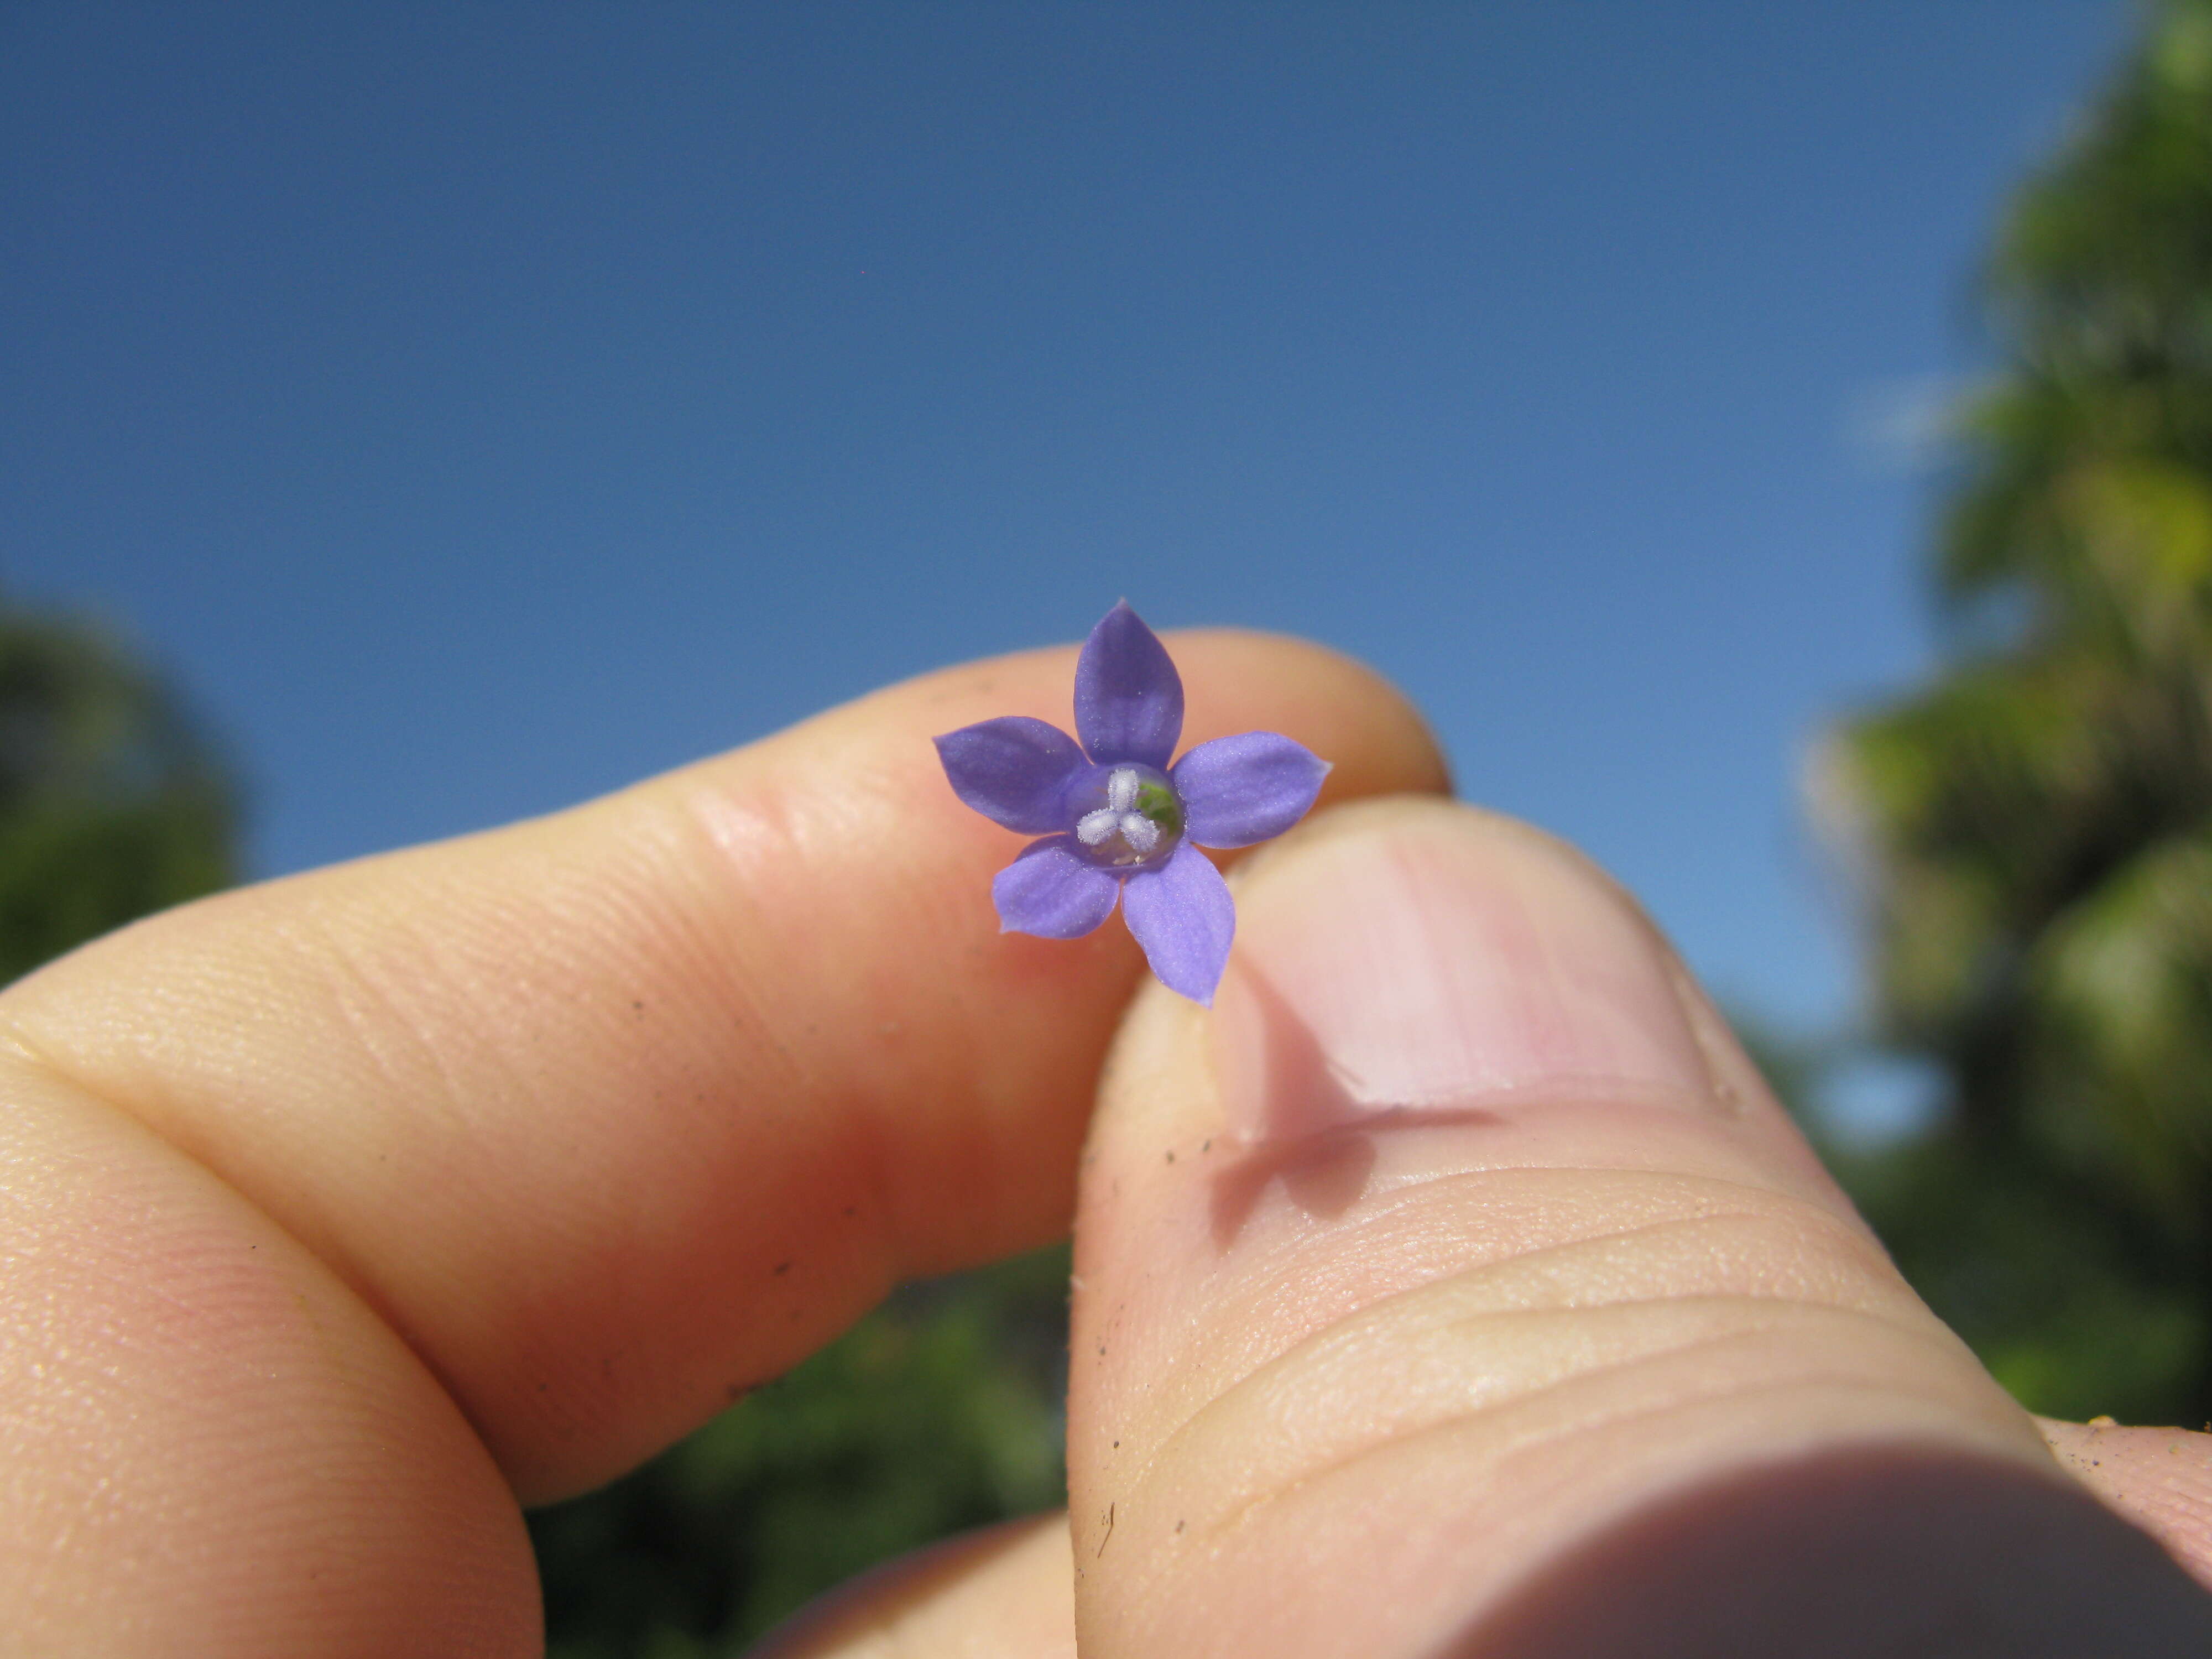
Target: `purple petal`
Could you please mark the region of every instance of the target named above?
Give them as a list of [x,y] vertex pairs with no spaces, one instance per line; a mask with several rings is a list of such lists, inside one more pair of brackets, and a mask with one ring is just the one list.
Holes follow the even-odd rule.
[[1075,939],[1094,932],[1112,913],[1122,884],[1118,879],[1079,858],[1071,850],[1069,836],[1060,836],[1034,842],[993,880],[993,897],[1004,930],[1054,939]]
[[1165,770],[1182,731],[1184,696],[1179,676],[1163,644],[1125,602],[1119,603],[1093,629],[1081,652],[1077,669],[1074,697],[1077,732],[1092,759],[1101,763],[1130,760]]
[[1330,766],[1298,743],[1273,732],[1255,732],[1213,740],[1193,749],[1176,763],[1170,775],[1184,804],[1187,837],[1203,845],[1223,848],[1243,848],[1279,835],[1298,821],[1311,807]]
[[1131,876],[1127,879],[1123,910],[1127,925],[1145,951],[1155,974],[1169,988],[1209,1007],[1226,962],[1235,928],[1234,903],[1222,876],[1197,848],[1186,840],[1164,866]]
[[1050,724],[1030,717],[1008,716],[975,724],[933,739],[951,787],[964,804],[1006,828],[1033,835],[1066,828],[1062,797],[1071,776],[1089,765],[1075,741]]

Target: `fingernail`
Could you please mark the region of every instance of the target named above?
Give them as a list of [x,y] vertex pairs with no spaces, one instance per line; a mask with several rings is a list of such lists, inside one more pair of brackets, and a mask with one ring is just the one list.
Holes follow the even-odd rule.
[[1698,1110],[1714,1099],[1710,1072],[1675,992],[1664,946],[1611,886],[1571,854],[1528,830],[1455,806],[1405,807],[1282,849],[1239,893],[1239,935],[1218,1005],[1215,1033],[1221,1085],[1232,1129],[1255,1139],[1297,1136],[1377,1118],[1527,1100],[1638,1097]]

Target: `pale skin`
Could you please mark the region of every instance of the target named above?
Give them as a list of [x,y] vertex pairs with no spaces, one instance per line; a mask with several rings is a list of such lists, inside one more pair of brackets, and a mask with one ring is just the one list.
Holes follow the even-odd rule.
[[1186,740],[1279,730],[1337,763],[1316,817],[1239,870],[1240,938],[1212,1013],[1152,985],[1120,921],[1076,944],[999,935],[987,892],[1020,842],[952,800],[927,738],[1000,714],[1065,721],[1073,647],[947,671],[566,814],[218,896],[89,945],[0,998],[0,1654],[528,1656],[543,1639],[521,1509],[611,1479],[836,1334],[900,1279],[982,1262],[1076,1231],[1070,1508],[882,1571],[774,1638],[775,1654],[1000,1659],[1192,1656],[2212,1653],[2212,1456],[2202,1435],[2034,1423],[1907,1291],[1668,949],[1627,899],[1576,854],[1522,826],[1442,801],[1443,771],[1418,716],[1370,673],[1293,641],[1203,633],[1170,640],[1190,696]]

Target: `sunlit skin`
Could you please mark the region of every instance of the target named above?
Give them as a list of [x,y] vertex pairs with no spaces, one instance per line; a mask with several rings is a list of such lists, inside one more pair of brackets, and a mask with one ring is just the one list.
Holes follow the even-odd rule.
[[1,995],[0,1649],[21,1654],[530,1655],[542,1638],[520,1505],[583,1490],[633,1465],[840,1331],[900,1279],[988,1261],[1076,1230],[1079,1277],[1068,1433],[1072,1515],[1021,1524],[878,1574],[785,1634],[781,1652],[1025,1659],[1212,1655],[1708,1653],[1748,1631],[1772,1654],[1861,1651],[1930,1608],[1996,1653],[2212,1652],[2212,1601],[2115,1508],[2155,1530],[2190,1571],[2209,1571],[2201,1437],[2056,1427],[2063,1460],[1907,1291],[1641,914],[1578,856],[1519,825],[1437,801],[1443,771],[1418,716],[1369,672],[1313,647],[1250,635],[1172,636],[1188,695],[1188,739],[1279,731],[1337,763],[1313,819],[1238,870],[1239,939],[1212,1012],[1152,983],[1119,927],[1073,942],[1000,933],[988,896],[1009,836],[948,799],[929,737],[1003,714],[1060,715],[1075,651],[1038,652],[934,674],[567,814],[219,896],[88,946]]

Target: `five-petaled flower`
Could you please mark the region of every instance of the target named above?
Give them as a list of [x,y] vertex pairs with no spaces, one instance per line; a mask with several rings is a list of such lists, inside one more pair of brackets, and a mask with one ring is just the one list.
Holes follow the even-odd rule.
[[1038,836],[993,882],[993,897],[1004,930],[1065,939],[1085,936],[1103,923],[1121,899],[1127,924],[1159,979],[1175,991],[1209,1006],[1225,964],[1234,930],[1234,904],[1222,877],[1197,848],[1240,848],[1280,834],[1308,812],[1330,767],[1299,744],[1273,732],[1255,732],[1201,744],[1170,765],[1183,721],[1181,678],[1160,641],[1124,601],[1094,628],[1079,658],[1073,700],[1079,742],[1045,721],[1021,715],[995,718],[934,739],[952,789],[965,804],[1008,829]]

